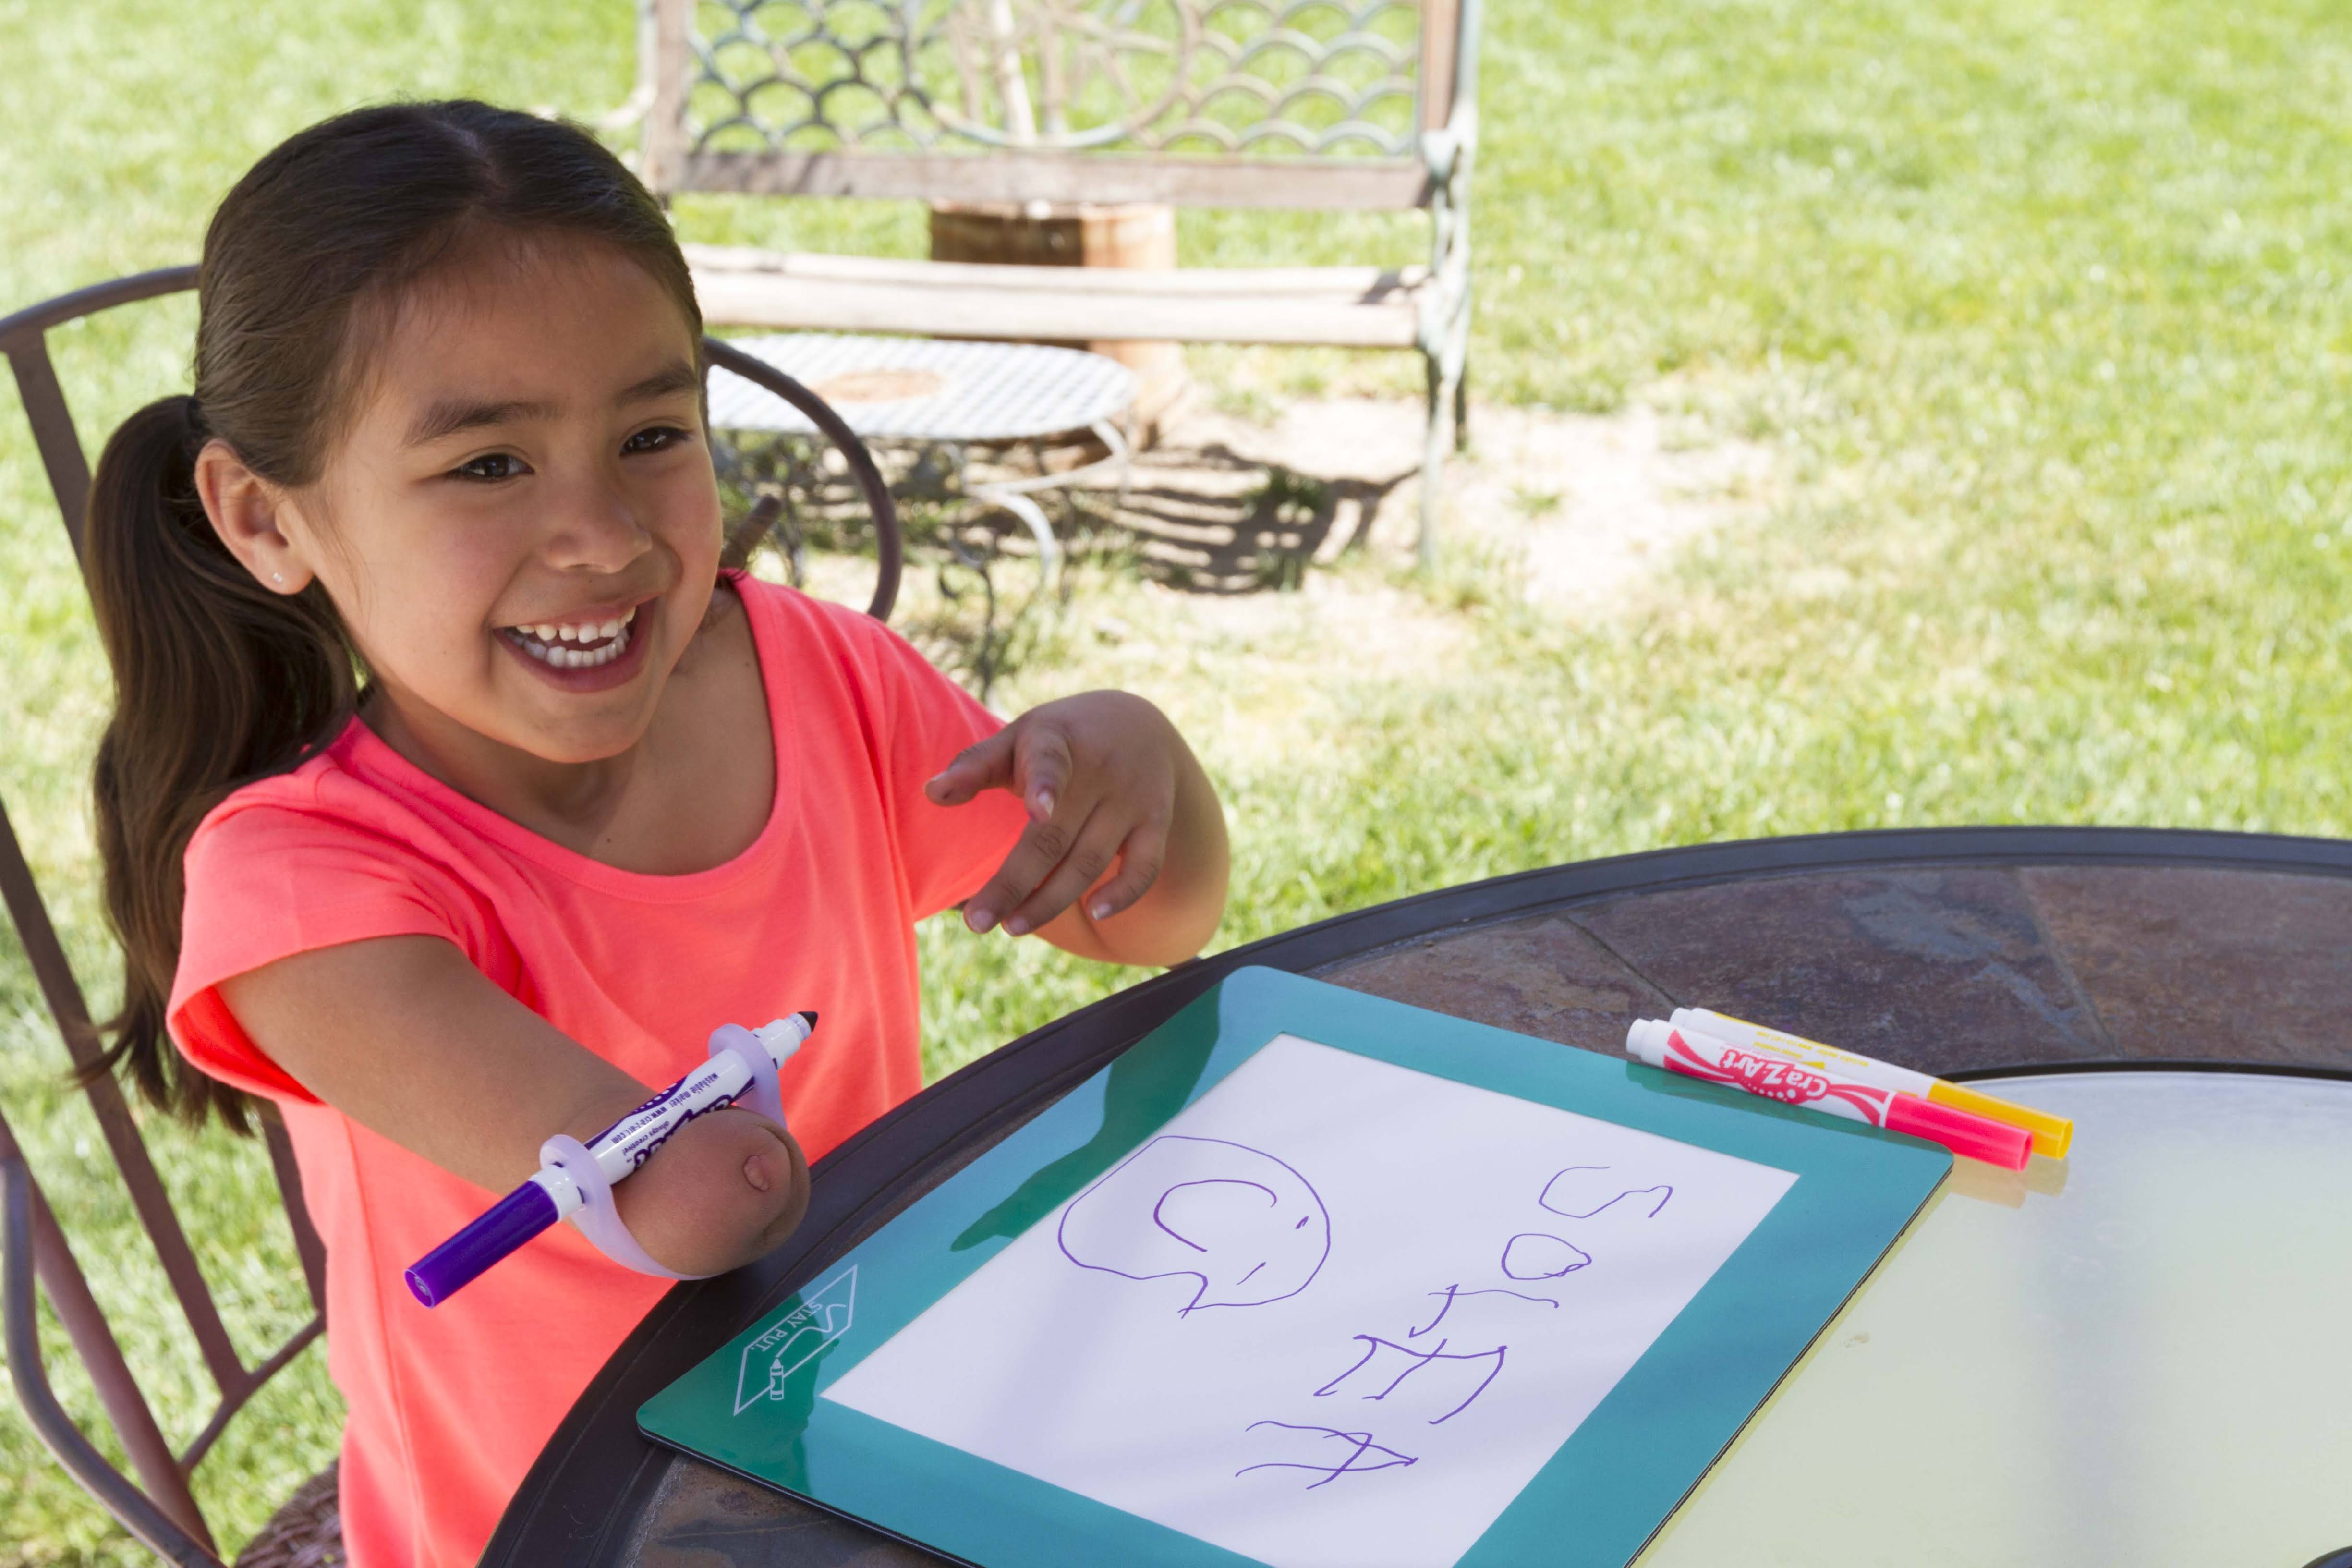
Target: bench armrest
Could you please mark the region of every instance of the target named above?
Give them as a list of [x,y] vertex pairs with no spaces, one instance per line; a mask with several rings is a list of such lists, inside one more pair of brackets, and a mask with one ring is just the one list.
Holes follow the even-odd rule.
[[1450,187],[1474,160],[1477,138],[1477,113],[1475,104],[1458,104],[1442,129],[1423,132],[1421,140],[1423,157],[1428,166],[1433,184]]

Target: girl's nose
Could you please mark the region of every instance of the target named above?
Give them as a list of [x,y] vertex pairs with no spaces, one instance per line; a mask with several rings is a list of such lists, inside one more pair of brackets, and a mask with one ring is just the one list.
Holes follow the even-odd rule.
[[609,573],[625,568],[653,547],[653,535],[635,499],[623,487],[600,475],[583,479],[554,509],[544,552],[548,563],[561,570],[581,570]]

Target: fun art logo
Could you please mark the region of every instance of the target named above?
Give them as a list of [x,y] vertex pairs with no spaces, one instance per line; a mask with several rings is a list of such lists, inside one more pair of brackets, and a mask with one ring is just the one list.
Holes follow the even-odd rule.
[[1718,1057],[1719,1068],[1751,1093],[1795,1105],[1822,1100],[1831,1091],[1830,1080],[1785,1059],[1761,1057],[1736,1049],[1726,1049]]
[[761,1401],[784,1399],[791,1376],[849,1331],[853,1323],[857,1268],[853,1265],[815,1289],[801,1295],[800,1303],[749,1343],[741,1354],[734,1408],[736,1415]]

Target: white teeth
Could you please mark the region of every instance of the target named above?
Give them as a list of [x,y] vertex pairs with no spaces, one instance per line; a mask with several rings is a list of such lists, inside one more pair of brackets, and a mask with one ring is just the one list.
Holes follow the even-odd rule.
[[[627,650],[632,628],[627,621],[607,624],[614,628],[608,632],[598,626],[581,628],[567,626],[560,627],[523,626],[513,628],[538,640],[518,639],[518,645],[531,657],[558,668],[593,668],[614,661]],[[593,649],[559,646],[562,641],[572,638],[576,632],[583,641],[602,635],[611,639]]]
[[509,628],[517,646],[531,657],[556,668],[589,668],[607,664],[621,657],[628,648],[635,618],[634,615],[597,623],[524,624]]

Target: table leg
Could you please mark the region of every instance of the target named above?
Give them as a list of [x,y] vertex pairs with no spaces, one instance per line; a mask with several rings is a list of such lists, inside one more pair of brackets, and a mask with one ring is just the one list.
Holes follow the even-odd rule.
[[1045,513],[1035,502],[1013,485],[971,485],[967,493],[972,498],[1003,507],[1023,521],[1034,537],[1039,550],[1040,590],[1051,590],[1059,584],[1062,569],[1062,550]]

